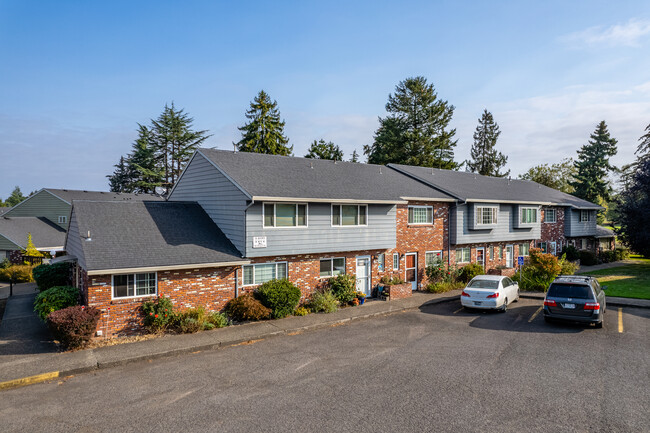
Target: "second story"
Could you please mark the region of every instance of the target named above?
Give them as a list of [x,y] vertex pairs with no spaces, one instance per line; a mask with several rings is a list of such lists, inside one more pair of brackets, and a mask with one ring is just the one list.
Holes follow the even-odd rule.
[[[396,228],[397,206],[419,201],[448,203],[455,201],[450,196],[385,166],[208,149],[198,149],[170,194],[169,201],[197,201],[242,254],[247,258],[301,254],[311,254],[344,251],[391,249],[396,247]],[[416,209],[417,218],[430,218],[425,207]]]

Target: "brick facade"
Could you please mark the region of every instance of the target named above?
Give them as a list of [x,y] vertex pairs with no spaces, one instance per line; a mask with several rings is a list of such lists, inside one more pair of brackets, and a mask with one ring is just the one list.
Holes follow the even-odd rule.
[[[559,256],[562,247],[566,245],[565,228],[564,221],[565,223],[565,209],[562,207],[542,207],[541,214],[541,238],[535,242],[535,246],[539,247],[541,242],[545,242],[547,245],[547,252],[552,253],[550,245],[551,241],[556,243],[556,249],[555,254]],[[556,214],[556,223],[547,222],[545,221],[547,209],[554,209]]]
[[[484,248],[484,267],[487,273],[491,268],[507,268],[506,247],[511,244],[513,248],[513,257],[512,261],[513,267],[517,267],[517,257],[521,255],[520,244],[527,244],[529,248],[533,247],[533,240],[523,240],[521,241],[503,242],[481,243],[472,244],[454,245],[450,255],[452,265],[463,266],[469,263],[478,263],[478,249]],[[470,248],[470,262],[464,263],[457,263],[456,258],[456,250],[462,248]]]

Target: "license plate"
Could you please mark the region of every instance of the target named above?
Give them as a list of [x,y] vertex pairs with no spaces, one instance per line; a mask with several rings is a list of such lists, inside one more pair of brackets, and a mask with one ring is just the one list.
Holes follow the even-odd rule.
[[563,304],[563,306],[565,309],[575,309],[576,305],[574,304],[567,303]]
[[474,301],[474,305],[481,305],[481,302],[479,301]]

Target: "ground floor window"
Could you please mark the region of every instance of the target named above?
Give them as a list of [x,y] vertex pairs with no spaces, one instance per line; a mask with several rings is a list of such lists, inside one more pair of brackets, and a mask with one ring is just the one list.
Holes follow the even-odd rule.
[[113,275],[113,280],[112,284],[113,288],[113,298],[122,298],[144,296],[155,295],[157,292],[157,277],[155,272],[153,273],[125,274],[117,275]]
[[547,243],[545,242],[541,242],[538,244],[540,249],[541,249],[542,253],[547,253]]
[[426,267],[434,265],[438,265],[442,263],[442,252],[440,251],[433,251],[429,252],[425,252],[425,265]]
[[520,244],[519,247],[519,255],[522,256],[528,256],[529,254],[529,244]]
[[383,272],[385,267],[385,255],[384,253],[380,253],[377,258],[378,264],[378,271]]
[[393,256],[393,270],[399,270],[399,261],[400,263],[399,255],[398,253],[394,253]]
[[606,238],[604,239],[600,239],[599,242],[599,248],[602,250],[609,250],[610,248],[610,239]]
[[275,279],[280,279],[287,278],[287,262],[282,262],[280,263],[271,263],[248,265],[243,266],[243,285],[257,285]]
[[456,249],[456,263],[466,263],[470,262],[471,258],[471,252],[470,248],[460,248]]
[[345,272],[345,258],[335,258],[331,259],[320,259],[320,277],[330,277],[346,273]]

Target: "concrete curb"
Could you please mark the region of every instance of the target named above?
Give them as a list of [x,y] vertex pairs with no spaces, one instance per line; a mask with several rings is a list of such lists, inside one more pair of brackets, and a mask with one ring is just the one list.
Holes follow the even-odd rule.
[[[411,311],[415,311],[425,306],[454,301],[459,299],[460,295],[429,300],[419,305],[391,308],[387,310],[375,312],[302,326],[298,326],[285,329],[276,328],[276,331],[266,332],[241,338],[224,341],[213,341],[208,343],[192,345],[186,347],[169,349],[146,354],[116,359],[104,359],[101,349],[92,349],[95,360],[84,366],[49,372],[0,382],[0,391],[21,387],[50,380],[129,364],[148,360],[166,358],[185,354],[236,346],[245,343],[269,339],[270,338],[326,328],[356,321],[380,317]],[[264,322],[273,326],[272,321]]]

